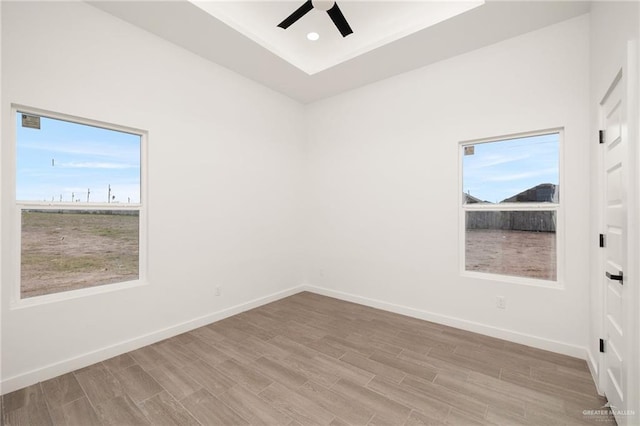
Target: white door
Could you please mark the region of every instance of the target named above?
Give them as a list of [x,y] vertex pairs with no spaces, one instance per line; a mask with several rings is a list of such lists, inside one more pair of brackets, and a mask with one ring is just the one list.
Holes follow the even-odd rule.
[[[602,123],[604,131],[604,219],[606,236],[603,283],[604,287],[604,337],[605,341],[604,360],[604,392],[613,411],[627,410],[629,405],[626,393],[628,364],[630,360],[626,359],[628,341],[625,298],[628,290],[625,286],[625,271],[627,255],[627,182],[628,162],[626,122],[625,75],[620,71],[608,91],[600,106]],[[624,424],[625,418],[617,418],[618,424]]]

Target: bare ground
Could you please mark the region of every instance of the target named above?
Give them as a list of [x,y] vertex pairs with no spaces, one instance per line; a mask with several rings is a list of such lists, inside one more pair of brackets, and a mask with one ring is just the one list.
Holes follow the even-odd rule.
[[[63,214],[48,212],[23,212],[21,278],[21,297],[23,298],[137,279],[139,275],[139,216],[92,214]],[[556,280],[556,240],[555,233],[494,230],[468,230],[466,236],[466,270],[549,280]]]
[[139,275],[138,257],[139,243],[139,219],[137,215],[41,212],[23,212],[22,218],[21,287],[21,297],[26,298],[41,295],[137,279]]
[[540,279],[551,280],[556,280],[556,234],[549,232],[539,232],[496,230],[475,230],[471,229],[466,232],[466,270]]

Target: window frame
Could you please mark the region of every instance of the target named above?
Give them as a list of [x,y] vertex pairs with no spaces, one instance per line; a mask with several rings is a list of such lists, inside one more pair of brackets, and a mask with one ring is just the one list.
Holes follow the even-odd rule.
[[[141,129],[106,122],[17,104],[11,104],[11,152],[7,153],[12,157],[10,174],[12,208],[11,229],[13,244],[12,256],[13,274],[14,278],[10,298],[10,309],[17,309],[127,289],[148,285],[147,274],[147,176],[147,148],[148,132]],[[21,201],[17,199],[17,131],[16,116],[18,112],[110,130],[132,134],[140,136],[140,203],[88,203]],[[139,218],[138,239],[138,279],[104,284],[78,289],[46,294],[21,299],[22,214],[23,210],[43,210],[119,210],[138,211]]]
[[[564,208],[566,192],[563,185],[564,143],[564,127],[555,127],[542,130],[530,131],[463,141],[459,142],[458,147],[459,180],[458,186],[459,224],[459,270],[462,277],[504,282],[515,284],[558,289],[564,288],[564,248],[565,244],[564,225]],[[558,203],[510,203],[498,204],[464,203],[465,198],[464,189],[464,148],[467,146],[537,136],[548,135],[551,134],[558,134],[558,186],[562,189]],[[475,211],[554,211],[556,216],[556,281],[527,277],[506,275],[495,273],[466,270],[466,213]]]

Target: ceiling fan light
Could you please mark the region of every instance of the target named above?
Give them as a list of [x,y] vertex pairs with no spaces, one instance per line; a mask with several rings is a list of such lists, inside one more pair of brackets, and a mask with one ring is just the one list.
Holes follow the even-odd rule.
[[306,36],[308,40],[313,41],[317,41],[320,37],[320,35],[316,32],[309,32]]
[[333,7],[335,3],[335,1],[331,0],[312,0],[312,4],[314,8],[323,11],[327,11]]

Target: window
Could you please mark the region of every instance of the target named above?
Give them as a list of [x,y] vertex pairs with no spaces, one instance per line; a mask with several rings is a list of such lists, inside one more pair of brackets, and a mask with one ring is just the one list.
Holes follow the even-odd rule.
[[116,283],[140,280],[140,239],[142,205],[141,190],[141,154],[144,134],[140,131],[54,114],[36,112],[35,110],[16,108],[16,202],[20,224],[20,299]]
[[522,278],[526,280],[558,281],[558,223],[560,203],[560,178],[559,166],[561,130],[504,138],[461,143],[462,173],[462,223],[464,239],[462,257],[464,271],[475,274],[490,274]]

